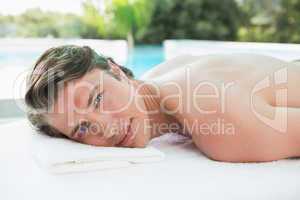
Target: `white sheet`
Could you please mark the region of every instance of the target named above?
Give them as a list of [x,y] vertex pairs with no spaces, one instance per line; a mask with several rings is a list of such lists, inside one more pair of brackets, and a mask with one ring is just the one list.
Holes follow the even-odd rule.
[[70,199],[74,200],[91,199],[128,199],[132,200],[139,199],[166,199],[177,200],[181,199],[230,200],[254,200],[264,200],[268,199],[277,200],[298,200],[300,196],[300,160],[296,159],[257,164],[234,164],[211,161],[201,154],[195,147],[190,140],[174,134],[169,134],[152,140],[150,144],[166,154],[166,158],[163,162],[142,164],[129,168],[62,175],[51,175],[37,167],[31,156],[30,151],[29,128],[23,120],[0,127],[1,138],[0,143],[1,148],[0,155],[0,199],[31,199]]
[[130,167],[137,164],[162,161],[164,158],[164,154],[155,148],[150,146],[143,148],[129,148],[107,147],[96,147],[91,145],[87,145],[63,138],[55,138],[42,134],[37,134],[36,132],[32,132],[31,151],[34,158],[39,166],[51,173],[64,173],[79,172],[97,170],[104,170],[119,168]]

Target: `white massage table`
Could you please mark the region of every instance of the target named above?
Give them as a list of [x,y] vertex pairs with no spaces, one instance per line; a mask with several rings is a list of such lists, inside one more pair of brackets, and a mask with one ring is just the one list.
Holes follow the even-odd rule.
[[300,200],[300,159],[284,160],[270,163],[252,164],[236,164],[216,162],[208,159],[197,150],[190,140],[174,134],[168,134],[153,140],[149,143],[166,154],[166,160],[156,163],[141,164],[128,168],[59,175],[52,175],[41,169],[36,164],[31,155],[30,146],[30,135],[32,131],[26,120],[19,120],[14,122],[0,126],[1,137],[0,142],[0,200],[23,199],[30,200],[41,199],[45,200],[62,199],[82,200],[87,199],[115,199],[119,200],[124,199],[136,200],[145,199],[153,200],[158,199],[166,199],[177,200],[181,199],[230,200],[264,200],[268,199],[277,200]]

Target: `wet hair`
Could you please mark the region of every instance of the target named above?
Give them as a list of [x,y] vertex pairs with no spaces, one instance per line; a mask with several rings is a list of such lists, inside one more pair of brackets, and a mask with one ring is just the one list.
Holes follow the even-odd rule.
[[[27,79],[26,86],[25,103],[27,107],[26,113],[29,120],[35,129],[40,133],[55,137],[65,137],[62,133],[48,123],[45,116],[57,98],[58,88],[59,83],[69,81],[80,78],[93,69],[98,68],[102,70],[108,71],[111,69],[108,61],[115,63],[112,58],[106,57],[95,52],[94,50],[87,46],[65,45],[62,46],[54,47],[47,50],[39,57]],[[132,71],[122,66],[118,65],[127,76],[132,79],[134,78]]]

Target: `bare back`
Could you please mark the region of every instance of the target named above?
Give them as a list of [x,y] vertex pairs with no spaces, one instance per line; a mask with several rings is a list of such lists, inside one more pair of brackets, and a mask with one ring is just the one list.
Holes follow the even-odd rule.
[[145,74],[143,78],[157,83],[160,87],[162,96],[167,110],[178,119],[192,137],[198,148],[208,156],[214,159],[228,161],[266,161],[298,156],[300,155],[300,142],[298,119],[300,119],[299,103],[300,93],[297,87],[300,83],[300,68],[294,63],[287,62],[267,56],[244,54],[233,54],[233,55],[185,56],[168,61],[158,66],[153,70]]

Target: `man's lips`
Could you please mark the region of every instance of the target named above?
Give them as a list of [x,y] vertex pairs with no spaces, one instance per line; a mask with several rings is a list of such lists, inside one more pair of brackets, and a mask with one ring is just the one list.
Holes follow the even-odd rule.
[[120,141],[117,145],[118,146],[125,146],[132,136],[131,127],[131,125],[133,118],[130,118],[130,121],[127,127],[127,128],[126,132]]

